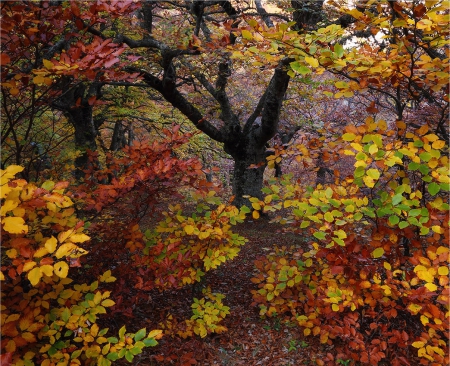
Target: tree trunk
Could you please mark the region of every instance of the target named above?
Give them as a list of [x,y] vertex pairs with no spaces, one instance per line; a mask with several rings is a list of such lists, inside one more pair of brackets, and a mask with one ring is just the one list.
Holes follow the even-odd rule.
[[264,161],[260,163],[261,165],[257,167],[249,167],[252,165],[251,160],[245,159],[243,160],[235,160],[233,179],[233,194],[235,197],[233,204],[239,207],[243,205],[250,207],[251,206],[246,196],[256,197],[260,199],[262,198],[263,176],[266,165]]
[[[75,170],[74,175],[77,180],[83,179],[85,174],[83,170],[89,167],[89,161],[88,150],[95,151],[97,147],[96,139],[98,126],[95,125],[93,117],[93,106],[89,102],[89,98],[93,96],[101,98],[101,85],[96,83],[91,83],[86,91],[87,87],[82,82],[74,87],[64,92],[61,97],[54,101],[52,106],[57,109],[62,111],[66,116],[74,128],[75,132],[75,149],[82,153],[75,160]],[[62,79],[59,86],[63,91],[67,88],[71,81],[70,79]]]
[[96,137],[97,134],[94,125],[92,115],[92,107],[88,105],[73,109],[67,112],[69,119],[75,130],[75,145],[77,150],[82,154],[75,159],[75,178],[78,180],[83,179],[85,174],[83,171],[89,166],[89,161],[88,150],[93,151],[97,150]]

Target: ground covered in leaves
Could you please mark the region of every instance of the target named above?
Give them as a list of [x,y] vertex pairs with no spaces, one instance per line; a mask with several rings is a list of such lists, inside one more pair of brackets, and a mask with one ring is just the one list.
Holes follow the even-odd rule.
[[[133,365],[260,365],[268,366],[309,365],[316,364],[315,360],[326,357],[327,349],[314,338],[305,339],[301,330],[292,323],[287,323],[276,318],[264,319],[260,317],[258,307],[252,305],[251,290],[258,287],[250,281],[254,273],[254,260],[272,250],[273,246],[308,246],[306,239],[282,232],[280,226],[264,220],[250,221],[236,227],[235,231],[249,240],[235,259],[224,264],[216,270],[207,273],[201,286],[210,286],[212,291],[225,294],[224,304],[230,307],[230,314],[224,319],[224,324],[228,329],[226,333],[208,335],[205,339],[197,336],[186,338],[164,336],[157,347],[145,350],[133,360]],[[111,324],[104,324],[114,329],[116,324],[127,323],[127,329],[134,331],[145,326],[148,330],[158,328],[158,324],[164,321],[169,311],[178,320],[189,319],[192,314],[190,306],[195,295],[192,288],[188,287],[182,291],[150,292],[147,301],[140,300],[133,310],[133,317],[110,318]]]

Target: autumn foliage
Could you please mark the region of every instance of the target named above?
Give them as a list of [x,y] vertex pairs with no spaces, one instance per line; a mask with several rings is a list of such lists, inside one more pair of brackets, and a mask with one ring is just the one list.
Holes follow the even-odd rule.
[[107,337],[108,328],[100,329],[97,323],[98,317],[106,313],[106,309],[116,303],[110,299],[110,291],[99,291],[100,284],[116,281],[108,270],[91,284],[74,284],[68,276],[70,267],[77,266],[80,256],[86,255],[87,251],[78,245],[90,239],[84,232],[84,224],[77,219],[71,198],[66,194],[67,182],[56,183],[48,181],[38,187],[14,176],[24,168],[12,165],[1,171],[2,203],[2,244],[6,259],[2,264],[2,364],[29,365],[37,363],[44,365],[61,364],[77,364],[94,362],[100,365],[109,365],[114,360],[124,357],[131,361],[136,354],[140,353],[143,347],[157,345],[155,338],[162,332],[157,330],[147,333],[144,328],[134,334],[127,332],[124,326],[116,337]]
[[[234,231],[235,224],[249,225],[264,216],[287,232],[304,238],[305,246],[277,246],[275,236],[266,254],[255,261],[252,296],[259,316],[293,324],[305,340],[315,337],[328,353],[316,364],[388,365],[445,365],[449,363],[449,203],[450,177],[448,153],[448,10],[441,1],[369,1],[350,9],[337,0],[326,2],[341,17],[315,30],[301,31],[298,24],[279,20],[272,24],[257,16],[229,14],[229,20],[202,24],[203,9],[196,14],[196,35],[164,42],[158,40],[160,30],[178,28],[172,35],[180,35],[184,17],[162,24],[161,28],[137,41],[126,35],[140,4],[132,2],[16,2],[2,5],[2,105],[6,123],[1,132],[6,154],[0,174],[2,256],[1,269],[1,363],[5,365],[108,365],[122,358],[130,362],[147,347],[155,347],[161,337],[185,339],[227,332],[226,317],[233,316],[224,294],[204,284],[208,273],[237,257],[248,240]],[[165,128],[155,128],[149,118],[145,137],[134,138],[130,124],[125,148],[105,148],[97,129],[107,118],[95,108],[104,103],[101,87],[136,87],[159,92],[200,130],[210,134],[236,154],[252,143],[251,137],[239,140],[241,128],[226,94],[232,64],[276,69],[273,79],[243,129],[248,132],[265,131],[268,140],[277,127],[279,113],[256,122],[260,115],[281,108],[272,88],[284,95],[291,80],[314,87],[325,96],[320,100],[338,111],[320,114],[302,137],[265,151],[266,143],[258,143],[258,152],[268,160],[240,168],[243,177],[259,170],[291,160],[290,174],[268,180],[259,197],[237,196],[238,203],[249,202],[252,207],[235,207],[232,199],[221,199],[224,189],[206,180],[213,174],[184,148],[196,133],[182,133],[179,124],[165,122]],[[169,307],[151,330],[136,325],[131,333],[121,323],[154,294],[174,293],[189,288],[191,317],[183,318]],[[197,96],[200,107],[188,102],[188,95],[197,93],[193,74],[220,104],[223,127],[206,120],[216,112]],[[207,51],[222,58],[215,86],[191,68],[196,61],[209,72]],[[111,330],[104,326],[107,312],[121,321]],[[59,149],[75,134],[76,140],[59,157]],[[349,117],[349,101],[363,107]],[[179,15],[188,10],[169,4],[167,9]],[[40,169],[45,159],[53,159],[53,168]],[[133,100],[127,109],[120,118],[132,113]],[[94,129],[88,140],[85,125]],[[345,43],[350,34],[361,37]],[[43,152],[36,142],[50,146]],[[201,40],[201,28],[209,42]],[[83,163],[71,164],[82,156]],[[151,59],[147,66],[140,59]]]

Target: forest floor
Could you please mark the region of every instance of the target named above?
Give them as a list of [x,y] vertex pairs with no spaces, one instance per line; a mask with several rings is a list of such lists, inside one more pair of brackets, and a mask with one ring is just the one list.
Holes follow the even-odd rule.
[[[212,292],[218,292],[226,296],[222,303],[230,307],[230,314],[222,321],[229,331],[219,334],[211,334],[204,338],[197,336],[185,338],[165,336],[159,340],[159,345],[150,349],[146,349],[132,361],[134,365],[203,365],[207,366],[220,365],[249,365],[275,366],[302,365],[316,365],[315,359],[325,358],[328,350],[313,337],[305,338],[299,327],[275,317],[262,319],[257,306],[252,305],[252,290],[258,287],[250,281],[255,272],[253,261],[272,250],[273,246],[307,246],[306,240],[289,233],[282,233],[280,225],[268,223],[268,220],[261,219],[256,221],[238,225],[234,230],[249,240],[236,258],[227,262],[217,269],[206,274],[203,285],[211,287]],[[189,319],[192,315],[192,288],[183,290],[169,291],[162,293],[151,293],[147,305],[140,301],[133,312],[134,318],[128,319],[127,329],[136,330],[145,326],[147,330],[158,329],[158,323],[163,321],[169,310],[175,319]]]

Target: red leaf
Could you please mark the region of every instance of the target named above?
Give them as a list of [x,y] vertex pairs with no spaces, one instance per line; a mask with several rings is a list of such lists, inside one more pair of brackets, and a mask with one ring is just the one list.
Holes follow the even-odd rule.
[[108,68],[114,64],[120,61],[120,59],[116,57],[111,59],[110,59],[105,62],[104,65],[107,69]]
[[80,16],[80,11],[75,1],[71,1],[71,9],[73,14],[78,17]]
[[7,54],[3,53],[2,52],[0,62],[3,67],[4,65],[9,63],[10,62],[10,58]]
[[343,272],[343,266],[333,266],[331,269],[331,274],[335,275]]
[[92,96],[88,99],[88,103],[90,106],[94,105],[94,104],[96,100],[96,96]]
[[0,364],[3,366],[9,366],[11,363],[13,354],[12,352],[8,352],[0,355]]

